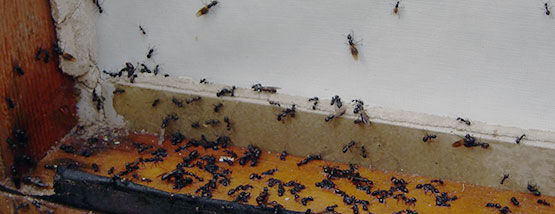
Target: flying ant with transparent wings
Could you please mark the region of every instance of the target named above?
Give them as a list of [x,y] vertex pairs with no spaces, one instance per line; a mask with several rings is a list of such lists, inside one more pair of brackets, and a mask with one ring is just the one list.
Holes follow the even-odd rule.
[[351,101],[354,103],[353,113],[355,114],[359,114],[359,117],[356,119],[354,121],[355,124],[362,124],[369,125],[370,123],[369,117],[366,110],[364,108],[364,103],[362,100],[356,99]]
[[363,41],[361,40],[355,42],[354,39],[354,33],[352,32],[347,35],[348,44],[347,42],[348,46],[349,44],[350,50],[352,55],[355,60],[358,60],[358,50],[356,46]]
[[325,119],[325,122],[328,122],[333,119],[342,116],[346,111],[346,105],[343,105],[339,96],[335,95],[337,96],[332,97],[331,103],[329,104],[334,106],[334,111],[333,113],[328,115]]
[[253,91],[263,92],[276,93],[278,89],[280,89],[279,87],[269,86],[264,86],[259,83],[252,85],[252,87],[251,87]]
[[216,0],[215,0],[211,1],[211,2],[207,4],[205,2],[205,6],[198,10],[196,14],[197,17],[199,17],[208,13],[212,7],[216,6],[218,3],[218,1]]
[[401,5],[401,1],[403,0],[395,0],[395,4],[394,2],[393,7],[392,13],[393,15],[397,15],[400,19],[401,13],[401,9],[405,7]]
[[397,1],[393,10],[393,13],[397,15],[399,14],[399,7],[400,1]]

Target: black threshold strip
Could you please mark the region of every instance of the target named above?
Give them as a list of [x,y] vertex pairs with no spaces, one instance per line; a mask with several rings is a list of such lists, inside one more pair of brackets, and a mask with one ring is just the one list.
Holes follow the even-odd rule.
[[262,208],[251,205],[221,200],[211,199],[183,194],[173,194],[130,182],[92,174],[69,168],[58,167],[57,172],[54,178],[54,185],[55,195],[47,196],[34,196],[34,197],[79,208],[108,213],[113,213],[124,214],[129,213],[158,214],[181,213],[204,213],[208,214],[219,213],[270,213],[301,214],[301,212],[291,211],[281,208],[266,207]]

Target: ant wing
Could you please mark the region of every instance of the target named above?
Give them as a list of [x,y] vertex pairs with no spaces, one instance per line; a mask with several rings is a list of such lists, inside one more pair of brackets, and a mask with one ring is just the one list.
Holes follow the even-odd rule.
[[366,125],[370,124],[370,119],[366,112],[363,110],[360,115],[361,117],[362,122]]
[[71,54],[65,53],[63,53],[62,56],[63,59],[65,60],[74,62],[75,60],[75,56],[74,58]]
[[464,141],[464,139],[460,139],[462,140],[459,140],[453,143],[452,146],[453,147],[458,147],[463,145]]
[[363,44],[362,45],[363,39],[361,39],[353,43],[354,45],[358,46],[362,46]]
[[337,117],[342,116],[346,111],[346,106],[344,105],[340,108],[337,107],[337,105],[333,105],[335,106],[335,111],[334,116]]
[[265,90],[266,89],[274,90],[281,89],[280,87],[268,86],[264,86]]

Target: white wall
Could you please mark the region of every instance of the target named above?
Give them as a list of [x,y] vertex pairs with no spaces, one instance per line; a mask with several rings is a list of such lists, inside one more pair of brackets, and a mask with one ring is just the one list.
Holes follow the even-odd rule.
[[[188,76],[197,79],[206,78],[210,81],[245,87],[257,82],[281,87],[283,93],[308,97],[317,96],[328,98],[337,94],[347,99],[362,98],[368,105],[450,116],[464,116],[473,120],[508,126],[555,131],[555,18],[546,16],[542,0],[478,0],[456,1],[406,0],[401,2],[400,16],[393,14],[394,0],[352,0],[348,1],[326,0],[223,0],[205,16],[196,17],[195,12],[203,6],[200,0],[120,0],[103,2],[104,12],[98,18],[99,68],[115,71],[123,67],[124,62],[147,61],[148,65],[160,64],[163,72],[175,76]],[[353,59],[346,44],[346,33],[354,32],[355,40],[363,39],[358,62]],[[145,60],[149,46],[157,49],[153,59]],[[139,23],[148,31],[145,37],[139,31]]]

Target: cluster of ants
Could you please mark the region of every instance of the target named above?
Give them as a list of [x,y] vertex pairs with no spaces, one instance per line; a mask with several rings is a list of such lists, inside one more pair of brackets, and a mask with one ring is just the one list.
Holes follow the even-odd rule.
[[[388,197],[403,201],[408,204],[415,204],[416,198],[408,198],[404,193],[408,193],[407,184],[403,179],[391,178],[393,185],[389,190],[379,190],[371,191],[373,184],[371,180],[360,176],[352,164],[350,169],[343,170],[336,168],[324,167],[327,178],[315,185],[319,187],[332,190],[337,194],[343,197],[343,201],[348,205],[352,205],[353,213],[358,213],[358,205],[362,206],[363,210],[367,210],[368,201],[357,199],[336,188],[332,180],[336,178],[347,178],[360,189],[377,198],[382,203]],[[174,182],[174,189],[180,189],[194,182],[192,177],[202,182],[201,178],[187,171],[187,167],[198,167],[210,172],[214,177],[195,192],[201,192],[202,197],[210,197],[218,182],[226,187],[229,183],[228,171],[217,166],[215,158],[211,156],[199,157],[198,152],[194,149],[175,169],[161,176],[162,180]],[[148,68],[144,63],[136,67],[128,61],[118,73],[102,71],[112,77],[121,77],[125,72],[132,83],[137,76],[135,72],[159,74],[159,65],[152,69]],[[436,206],[450,206],[448,202],[456,200],[456,196],[450,197],[446,192],[440,193],[432,183],[444,184],[441,180],[434,180],[427,184],[418,184],[416,188],[436,194]],[[161,162],[167,153],[161,148],[152,152],[153,157],[126,164],[125,170],[115,174],[114,179],[136,171],[139,162]],[[214,149],[225,148],[230,138],[220,138],[216,141],[209,141],[204,136],[200,141],[190,140],[184,147],[180,147],[175,151],[180,151],[193,146],[203,146]],[[283,195],[286,187],[291,187],[290,192],[298,199],[298,194],[305,186],[294,181],[284,182],[270,177],[269,188],[277,184],[278,194]],[[370,124],[369,116],[364,108],[363,100],[354,99],[353,113],[358,117],[354,120],[355,124]],[[336,95],[331,100],[330,105],[334,106],[335,111],[324,118],[326,123],[344,114],[346,109],[340,97]],[[255,166],[261,153],[257,147],[251,145],[242,157],[238,159],[242,166],[251,161],[251,166]],[[240,185],[229,190],[228,195],[232,195],[242,190],[233,201],[240,202],[247,202],[250,197],[250,193],[244,191],[253,188],[249,185]],[[490,144],[479,142],[471,135],[465,135],[464,139],[455,142],[453,146],[477,147],[488,148]],[[258,206],[263,207],[270,205],[277,210],[284,208],[275,201],[268,203],[268,190],[266,186],[256,199]],[[359,43],[354,41],[354,35],[351,33],[346,36],[351,55],[357,61],[359,52],[356,46]],[[295,117],[296,105],[294,104],[289,108],[282,110],[277,116],[277,121],[282,121],[288,116]],[[259,92],[276,93],[279,88],[256,84],[251,87],[253,91]],[[196,16],[199,17],[208,14],[211,9],[219,3],[213,0],[197,11]],[[217,97],[228,96],[235,96],[236,86],[229,88],[224,88],[217,92]],[[104,98],[98,95],[93,90],[93,100],[96,104],[97,110],[101,111]],[[50,59],[47,51],[39,49],[36,56],[37,60],[43,59],[46,63]],[[311,155],[296,165],[301,166],[313,160],[321,160],[321,155]],[[172,144],[176,145],[185,139],[183,135],[175,133],[172,138]],[[489,203],[485,206],[498,208],[501,213],[511,212],[509,208]],[[316,110],[320,100],[317,96],[307,100],[313,103],[312,109]],[[177,120],[177,116],[169,115],[162,124],[162,128],[166,127],[171,120]],[[153,148],[140,144],[136,144],[139,153]],[[428,134],[421,139],[427,143],[438,136]],[[301,203],[306,206],[308,202],[314,200],[311,196],[300,199]],[[356,142],[352,141],[342,149],[345,154]],[[458,117],[457,120],[469,126],[471,125],[470,120]],[[528,185],[528,189],[539,196],[539,192],[535,186]],[[150,48],[145,56],[150,59],[154,53],[154,49]],[[419,213],[407,208],[396,213]],[[17,66],[13,69],[20,75],[24,74],[24,70]],[[93,0],[99,12],[104,12],[97,0]],[[395,14],[399,13],[399,1],[397,1],[393,10]],[[183,102],[175,99],[171,101],[179,107],[183,106]],[[550,15],[549,4],[545,3],[545,15]],[[516,144],[520,143],[526,135],[524,134],[516,138]],[[327,206],[326,211],[333,212],[337,205]],[[206,125],[217,124],[218,120],[205,121]],[[263,172],[262,175],[271,175],[278,169]],[[223,104],[214,105],[214,112],[218,112]],[[147,34],[143,26],[139,25],[139,29],[143,35]],[[550,204],[541,198],[538,203],[549,206]],[[252,174],[251,179],[261,179],[260,175]],[[510,201],[518,207],[518,201],[513,197]],[[11,107],[15,104],[7,97],[6,101]],[[233,166],[233,160],[227,159],[223,161]],[[160,102],[157,98],[152,104],[154,108]],[[225,118],[226,123],[229,131],[230,127],[229,118]],[[366,149],[362,146],[362,155],[366,158]],[[62,149],[67,152],[75,152],[69,147]],[[285,150],[279,158],[285,160],[286,154]],[[187,104],[200,100],[200,96],[197,100],[186,100]],[[269,101],[270,105],[281,105],[274,101]],[[200,127],[200,123],[192,123],[192,127]],[[232,151],[226,150],[228,154],[237,157]],[[98,167],[95,163],[92,167],[97,171]],[[199,83],[207,84],[206,78]],[[204,164],[200,161],[192,163],[196,159],[203,160]],[[121,93],[125,92],[120,90],[113,93]],[[147,177],[141,181],[150,181]],[[396,190],[402,192],[395,195]],[[110,174],[114,173],[112,166]],[[73,57],[67,56],[68,60]]]

